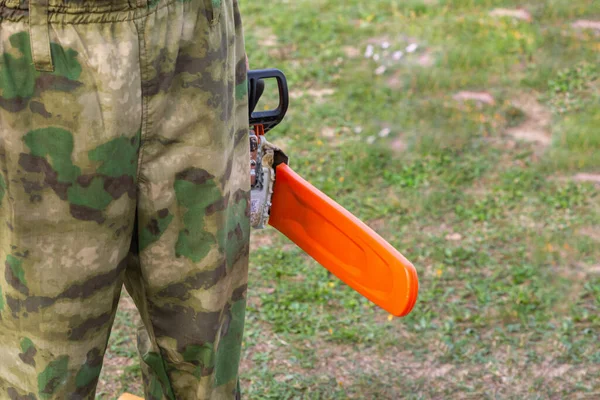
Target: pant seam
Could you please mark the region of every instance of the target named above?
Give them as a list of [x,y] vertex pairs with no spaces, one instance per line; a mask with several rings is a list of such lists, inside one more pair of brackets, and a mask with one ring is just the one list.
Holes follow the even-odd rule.
[[146,83],[149,78],[149,67],[146,61],[147,55],[147,45],[145,37],[145,27],[146,19],[140,20],[140,22],[135,24],[138,36],[138,41],[140,50],[140,54],[139,58],[141,79],[140,84],[142,108],[140,135],[140,143],[136,176],[136,182],[139,192],[139,187],[140,179],[142,179],[141,171],[143,160],[143,155],[148,129],[148,104]]
[[[137,179],[137,187],[139,193],[140,187],[139,183],[144,180],[141,170],[143,159],[143,155],[144,147],[148,132],[151,128],[151,123],[149,116],[149,99],[147,95],[147,83],[150,78],[150,65],[147,59],[148,55],[147,43],[145,37],[146,18],[135,22],[138,37],[138,41],[140,49],[139,64],[140,62],[142,109],[140,141],[140,145],[138,158]],[[140,276],[141,285],[140,292],[143,311],[142,319],[150,341],[152,346],[156,349],[163,364],[163,368],[167,371],[167,369],[161,349],[157,342],[151,317],[147,309],[148,305],[148,298],[142,277]],[[163,387],[163,392],[174,393],[170,376],[167,375],[168,381],[168,387]],[[144,362],[142,353],[140,354],[140,362]],[[138,236],[139,227],[137,232],[132,233]],[[141,315],[142,311],[138,305],[138,307]],[[135,209],[137,214],[139,206]],[[139,194],[137,200],[139,203]]]

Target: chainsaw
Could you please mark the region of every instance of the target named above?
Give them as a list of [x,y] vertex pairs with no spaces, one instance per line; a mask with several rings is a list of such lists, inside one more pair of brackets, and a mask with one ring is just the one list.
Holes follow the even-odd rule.
[[[415,268],[407,259],[367,225],[305,180],[290,168],[288,156],[278,147],[267,140],[265,134],[276,126],[283,120],[289,106],[289,94],[285,75],[278,69],[249,70],[248,82],[251,166],[251,226],[255,229],[261,229],[269,225],[282,233],[320,264],[348,285],[372,302],[395,316],[405,316],[411,311],[416,302],[418,291],[418,278]],[[263,93],[266,79],[276,79],[279,95],[279,104],[274,110],[254,111]]]

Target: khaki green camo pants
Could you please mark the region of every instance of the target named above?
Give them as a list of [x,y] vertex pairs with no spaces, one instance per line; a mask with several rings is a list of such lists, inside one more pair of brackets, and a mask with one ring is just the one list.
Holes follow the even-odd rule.
[[238,369],[244,321],[249,242],[249,154],[245,50],[237,0],[0,0],[0,307],[0,400],[93,399],[123,283],[135,301],[144,323],[139,332],[138,342],[146,399],[233,399],[239,396]]

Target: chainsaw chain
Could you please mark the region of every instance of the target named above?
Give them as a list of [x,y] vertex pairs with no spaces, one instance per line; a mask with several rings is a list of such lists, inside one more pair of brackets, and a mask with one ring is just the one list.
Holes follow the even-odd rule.
[[274,159],[274,147],[263,136],[257,137],[252,130],[250,132],[251,170],[251,190],[250,221],[251,227],[255,229],[262,229],[268,222],[275,179],[275,171],[273,167]]

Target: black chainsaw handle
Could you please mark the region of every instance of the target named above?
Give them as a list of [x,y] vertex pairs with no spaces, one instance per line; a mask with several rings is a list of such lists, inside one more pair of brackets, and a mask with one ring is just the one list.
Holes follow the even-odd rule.
[[[249,117],[250,125],[263,125],[265,133],[277,125],[283,120],[289,105],[289,96],[287,82],[286,78],[282,71],[275,69],[263,69],[261,70],[252,70],[248,71],[248,83]],[[255,111],[256,106],[260,98],[264,91],[264,79],[272,79],[276,79],[278,85],[279,97],[279,104],[277,108],[273,110],[263,111]]]

